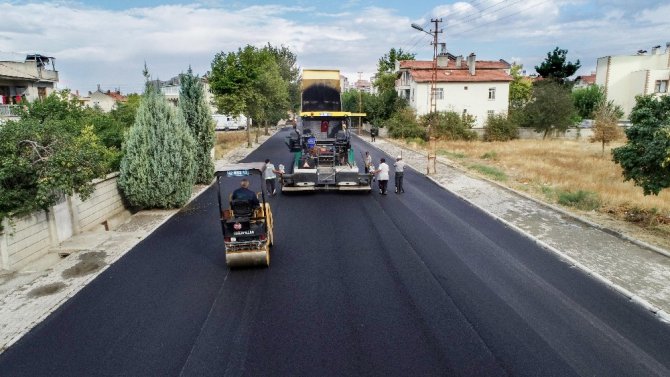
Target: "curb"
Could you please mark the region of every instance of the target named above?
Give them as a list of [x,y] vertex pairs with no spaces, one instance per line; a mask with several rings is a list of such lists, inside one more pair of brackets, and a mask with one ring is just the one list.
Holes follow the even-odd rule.
[[[53,305],[49,307],[46,311],[39,315],[23,329],[22,333],[15,336],[6,343],[0,346],[0,355],[27,334],[36,326],[43,321],[50,315],[66,302],[78,293],[92,281],[98,277],[111,266],[149,236],[197,198],[209,189],[216,179],[213,179],[211,183],[206,185],[198,185],[202,186],[196,193],[192,194],[188,201],[182,207],[169,210],[173,212],[169,214],[139,238],[134,239],[134,243],[118,255],[116,259],[110,261],[96,274],[91,275],[87,279],[82,281],[74,290],[65,295]],[[242,149],[249,149],[247,155],[269,140],[274,135],[273,131],[268,138],[254,146],[250,147],[238,147],[233,149],[224,155],[220,160],[227,158]],[[151,208],[145,211],[152,211]],[[72,285],[65,285],[69,287]]]
[[459,198],[472,206],[481,210],[490,217],[508,227],[524,237],[532,241],[541,247],[551,252],[569,264],[578,268],[594,278],[598,281],[616,291],[624,296],[630,301],[640,306],[644,309],[652,313],[661,321],[670,325],[670,314],[661,309],[644,299],[613,282],[596,272],[590,269],[573,258],[565,254],[558,249],[527,233],[522,229],[512,223],[497,216],[484,208],[478,206],[460,194],[450,190],[432,177],[425,176],[437,185],[450,192]]
[[[625,297],[631,302],[650,312],[662,322],[670,326],[670,314],[659,308],[646,300],[613,282],[582,264],[573,258],[565,254],[558,249],[531,235],[510,222],[497,216],[486,209],[477,205],[465,197],[443,185],[433,177],[420,173],[438,186],[451,193],[463,201],[474,207],[479,209],[492,219],[501,223],[513,230],[522,236],[554,254],[567,263],[578,268],[599,282],[619,293]],[[506,187],[494,181],[484,178],[474,177],[467,172],[459,168],[449,164],[438,158],[438,162],[471,177],[493,183],[498,187],[505,189],[510,192],[568,216],[587,225],[589,225],[642,247],[647,248],[662,255],[670,257],[670,253],[664,250],[637,240],[633,240],[628,237],[617,232],[576,216],[563,210],[539,201],[533,198]],[[389,143],[406,150],[417,153],[420,153],[413,150],[396,144],[383,139]],[[363,140],[366,143],[387,154],[389,154],[381,149]]]
[[[527,194],[506,186],[496,181],[476,175],[474,175],[470,172],[454,165],[442,157],[439,156],[435,159],[440,163],[469,176],[492,184],[511,193],[519,196],[569,217],[586,225],[590,226],[617,237],[664,256],[670,258],[670,251],[658,246],[652,245],[648,243],[629,236],[617,230],[612,229],[579,216],[553,204],[549,203],[543,202]],[[421,152],[399,145],[395,142],[384,137],[385,141],[398,147],[407,150],[417,153]]]

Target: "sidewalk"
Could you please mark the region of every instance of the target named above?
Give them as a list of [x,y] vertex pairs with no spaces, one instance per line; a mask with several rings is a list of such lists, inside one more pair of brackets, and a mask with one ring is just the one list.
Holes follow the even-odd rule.
[[[112,231],[85,232],[72,237],[51,250],[50,254],[18,272],[7,273],[0,270],[0,354],[65,302],[157,228],[177,213],[179,209],[170,210],[147,210],[136,213],[127,221]],[[222,159],[216,161],[217,164],[236,162],[244,158],[270,137],[261,135],[258,143],[251,148],[241,147],[231,151]],[[190,201],[206,190],[208,185],[195,186]],[[68,257],[54,263],[60,252],[71,253]]]
[[[527,236],[546,248],[558,254],[569,263],[578,267],[617,290],[632,300],[652,311],[662,320],[670,323],[670,257],[670,252],[630,239],[552,206],[539,202],[519,193],[487,180],[473,177],[451,165],[448,159],[438,156],[437,173],[430,178],[448,190]],[[371,145],[392,156],[402,155],[406,163],[415,170],[424,173],[427,161],[427,155],[378,137]],[[411,190],[411,181],[406,181],[405,188]]]

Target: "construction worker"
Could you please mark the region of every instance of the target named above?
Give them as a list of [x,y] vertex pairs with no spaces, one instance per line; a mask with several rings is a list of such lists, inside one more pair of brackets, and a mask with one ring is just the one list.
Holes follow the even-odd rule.
[[366,151],[365,154],[364,158],[364,162],[365,172],[366,174],[370,172],[370,168],[372,165],[372,158],[368,151]]
[[263,171],[263,175],[265,180],[266,185],[266,189],[269,195],[275,195],[276,193],[275,180],[276,182],[276,174],[280,172],[274,168],[276,167],[270,162],[270,159],[265,159],[265,166]]
[[404,193],[403,182],[405,163],[402,159],[402,156],[398,155],[394,164],[395,172],[395,194]]
[[378,174],[378,178],[380,191],[380,194],[387,195],[387,188],[389,177],[389,166],[385,163],[385,158],[381,158],[380,163],[377,170],[373,171],[374,174]]

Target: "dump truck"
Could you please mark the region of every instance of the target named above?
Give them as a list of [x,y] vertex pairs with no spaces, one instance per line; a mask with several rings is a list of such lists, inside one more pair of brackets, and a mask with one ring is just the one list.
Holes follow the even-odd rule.
[[306,69],[302,71],[301,84],[301,110],[295,126],[286,139],[286,143],[293,155],[293,163],[288,173],[282,174],[282,192],[333,190],[371,192],[372,175],[360,172],[355,159],[355,152],[352,147],[350,130],[351,118],[366,115],[342,111],[340,77],[339,70],[324,70]]

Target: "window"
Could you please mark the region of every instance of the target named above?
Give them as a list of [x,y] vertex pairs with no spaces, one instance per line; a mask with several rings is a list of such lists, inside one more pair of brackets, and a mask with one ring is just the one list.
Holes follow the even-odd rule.
[[444,98],[443,88],[436,88],[434,92],[435,98],[438,100],[440,100]]
[[488,110],[487,112],[487,116],[490,117],[494,116],[495,112],[494,110]]
[[38,97],[40,100],[44,100],[47,96],[46,92],[46,88],[44,87],[38,87]]
[[489,100],[495,100],[496,88],[489,88],[488,97]]
[[464,86],[464,90],[468,90],[468,86]]
[[668,90],[668,80],[657,80],[655,83],[655,93],[666,93]]

